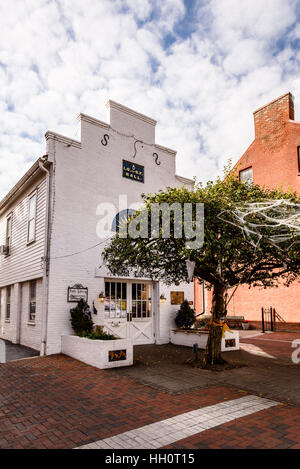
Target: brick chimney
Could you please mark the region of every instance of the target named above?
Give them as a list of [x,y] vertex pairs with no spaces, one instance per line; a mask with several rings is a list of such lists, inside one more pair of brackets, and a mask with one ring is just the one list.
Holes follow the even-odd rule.
[[255,134],[256,140],[262,140],[264,144],[268,146],[270,151],[274,145],[279,144],[285,139],[286,131],[286,127],[289,120],[294,120],[294,98],[291,93],[287,93],[278,98],[254,112]]

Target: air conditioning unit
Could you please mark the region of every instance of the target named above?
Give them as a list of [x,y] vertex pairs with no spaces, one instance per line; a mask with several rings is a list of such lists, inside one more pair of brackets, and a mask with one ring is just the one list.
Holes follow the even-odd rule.
[[0,254],[4,255],[8,255],[9,253],[9,246],[5,245],[1,245],[0,248]]

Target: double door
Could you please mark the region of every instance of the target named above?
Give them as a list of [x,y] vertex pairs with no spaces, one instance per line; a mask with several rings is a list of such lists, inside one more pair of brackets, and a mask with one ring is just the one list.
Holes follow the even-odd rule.
[[143,282],[131,280],[129,281],[115,281],[107,280],[105,283],[105,300],[104,304],[105,326],[110,332],[121,337],[131,338],[134,345],[150,344],[154,342],[153,327],[153,315],[151,298],[153,295],[153,287],[151,282]]

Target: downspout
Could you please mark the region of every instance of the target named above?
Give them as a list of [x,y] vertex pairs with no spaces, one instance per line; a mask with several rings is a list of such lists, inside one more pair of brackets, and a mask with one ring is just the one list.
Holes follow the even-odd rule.
[[203,309],[202,307],[203,311],[202,314],[205,314],[206,312],[205,297],[205,284],[203,280],[202,283],[202,303]]
[[[196,318],[197,317],[204,315],[206,313],[205,296],[205,284],[203,280],[202,280],[201,284],[202,296],[202,312],[196,314]],[[194,280],[194,298],[196,298],[198,292],[198,288],[200,285],[199,277]]]
[[40,169],[46,173],[46,208],[45,231],[44,254],[42,261],[43,263],[43,277],[42,300],[42,312],[41,335],[41,342],[40,355],[45,357],[46,353],[47,337],[48,313],[48,296],[49,276],[48,267],[49,269],[50,235],[50,204],[51,200],[50,185],[50,171],[44,165],[45,161],[40,160],[39,165]]

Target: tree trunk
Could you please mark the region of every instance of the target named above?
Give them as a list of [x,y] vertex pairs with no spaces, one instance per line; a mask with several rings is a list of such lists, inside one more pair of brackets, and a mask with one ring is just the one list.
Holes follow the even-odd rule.
[[221,357],[221,351],[222,329],[221,325],[215,325],[220,323],[220,319],[226,315],[226,303],[225,301],[226,289],[223,285],[215,284],[213,288],[212,307],[211,313],[212,315],[212,322],[209,326],[209,334],[207,344],[203,361],[203,365],[223,364],[225,362]]

